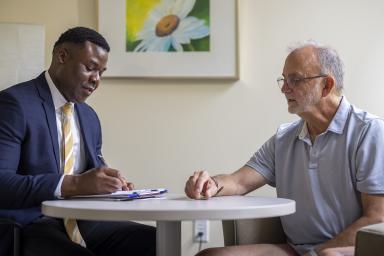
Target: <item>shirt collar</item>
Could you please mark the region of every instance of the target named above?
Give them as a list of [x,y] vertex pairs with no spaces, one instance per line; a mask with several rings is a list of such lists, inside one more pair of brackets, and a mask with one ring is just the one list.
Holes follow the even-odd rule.
[[48,71],[45,72],[45,77],[47,81],[52,97],[55,109],[56,110],[60,109],[63,105],[67,103],[67,101],[64,97],[59,91],[55,85],[51,77],[50,76]]
[[329,126],[327,130],[331,131],[335,133],[342,134],[348,117],[348,113],[350,109],[351,105],[347,100],[345,96],[343,96],[339,105],[338,109]]
[[298,138],[302,140],[308,136],[309,136],[308,131],[307,124],[303,119],[302,122],[301,129],[299,131],[297,137],[298,135]]
[[[334,116],[325,133],[328,131],[331,131],[335,133],[342,134],[348,117],[348,113],[351,105],[350,104],[347,100],[345,96],[343,96],[340,103],[338,108]],[[303,120],[300,122],[302,123],[301,127],[298,131],[297,135],[299,139],[303,139],[309,136],[307,125],[307,123]]]

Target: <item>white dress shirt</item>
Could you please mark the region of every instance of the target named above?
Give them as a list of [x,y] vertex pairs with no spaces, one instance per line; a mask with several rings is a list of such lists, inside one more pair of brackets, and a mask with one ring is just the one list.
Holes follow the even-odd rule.
[[[64,164],[62,148],[62,126],[63,114],[61,108],[67,101],[54,84],[47,70],[45,75],[51,94],[55,109],[56,117],[57,130],[59,150],[60,154],[60,172],[63,173],[64,171]],[[74,145],[73,146],[73,152],[75,160],[74,163],[74,173],[80,173],[85,169],[86,165],[86,160],[83,141],[82,136],[80,130],[80,126],[76,111],[74,109],[71,121],[70,119]],[[63,175],[60,180],[56,188],[55,192],[55,196],[61,197],[61,187],[63,179],[65,175]],[[71,103],[73,106],[74,108],[74,103]]]

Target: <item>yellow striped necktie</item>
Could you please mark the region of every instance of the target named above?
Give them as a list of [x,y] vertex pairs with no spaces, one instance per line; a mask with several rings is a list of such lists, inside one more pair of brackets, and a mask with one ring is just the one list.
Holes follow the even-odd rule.
[[[74,163],[73,144],[74,146],[73,140],[73,136],[71,126],[71,122],[73,114],[73,108],[72,104],[68,102],[62,108],[63,117],[62,122],[62,149],[64,170],[64,174],[72,174],[74,170]],[[64,225],[66,229],[67,233],[69,237],[72,241],[81,245],[85,247],[85,243],[79,231],[77,223],[75,219],[64,219]]]
[[62,123],[63,141],[62,146],[63,146],[62,150],[63,156],[64,170],[64,174],[72,174],[73,172],[74,165],[73,144],[73,136],[71,126],[71,121],[73,113],[73,109],[71,103],[67,103],[62,107],[63,119]]

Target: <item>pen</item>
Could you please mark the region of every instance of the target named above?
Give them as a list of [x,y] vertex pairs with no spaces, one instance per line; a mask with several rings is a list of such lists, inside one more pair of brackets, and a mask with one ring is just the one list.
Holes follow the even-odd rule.
[[108,167],[108,166],[105,160],[102,155],[97,155],[97,156],[100,160],[103,166]]
[[[108,166],[104,158],[100,153],[99,155],[96,156],[100,159],[100,160],[103,166],[108,167]],[[126,184],[126,182],[123,178],[119,176],[120,177],[118,177],[123,184]],[[117,190],[120,191],[123,189],[121,188],[119,189]]]

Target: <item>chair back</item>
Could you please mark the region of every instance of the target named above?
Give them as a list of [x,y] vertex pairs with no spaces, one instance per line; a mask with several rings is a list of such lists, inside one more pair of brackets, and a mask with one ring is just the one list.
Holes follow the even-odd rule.
[[384,223],[379,223],[377,224],[370,225],[362,228],[358,231],[356,237],[355,256],[369,256],[371,255],[380,256],[384,255]]
[[277,217],[272,218],[251,219],[237,220],[222,220],[223,229],[224,241],[225,246],[236,245],[240,245],[262,243],[286,243],[286,238],[282,228],[280,219],[281,218]]

